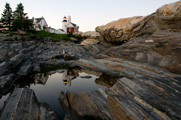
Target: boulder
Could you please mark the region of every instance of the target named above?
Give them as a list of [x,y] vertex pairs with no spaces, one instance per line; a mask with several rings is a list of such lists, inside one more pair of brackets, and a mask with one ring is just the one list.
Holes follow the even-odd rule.
[[87,40],[83,40],[81,43],[81,45],[89,45],[96,44],[100,43],[100,41],[96,39],[85,39]]
[[80,32],[74,33],[75,36],[80,39],[88,39],[86,38],[95,39],[99,39],[100,34],[98,32],[92,31],[89,31],[85,32]]
[[163,14],[164,16],[168,14],[172,14],[176,12],[179,8],[180,10],[181,4],[181,2],[180,1],[173,3],[164,5],[158,9],[157,8],[156,13]]
[[181,17],[181,11],[180,7],[181,5],[181,1],[177,1],[179,2],[172,3],[167,5],[165,5],[160,8],[154,13],[150,15],[142,17],[133,17],[120,19],[107,24],[108,25],[99,26],[96,28],[96,32],[99,32],[101,37],[101,40],[103,40],[111,42],[126,42],[130,39],[134,37],[137,37],[143,35],[150,35],[157,31],[158,30],[177,30],[181,29],[181,23],[180,25]]

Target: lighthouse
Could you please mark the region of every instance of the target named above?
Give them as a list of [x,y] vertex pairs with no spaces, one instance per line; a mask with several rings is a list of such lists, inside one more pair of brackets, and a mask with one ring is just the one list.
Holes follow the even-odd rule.
[[62,29],[63,29],[65,33],[71,33],[78,32],[79,26],[78,26],[75,24],[71,22],[71,16],[68,16],[68,19],[66,16],[63,18],[62,25]]
[[66,15],[63,19],[62,24],[62,28],[66,34],[67,32],[67,20]]

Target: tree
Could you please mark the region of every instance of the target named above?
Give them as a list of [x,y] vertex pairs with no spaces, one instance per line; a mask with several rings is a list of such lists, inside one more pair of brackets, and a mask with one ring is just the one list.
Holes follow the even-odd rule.
[[9,4],[7,3],[6,3],[4,11],[2,14],[1,20],[3,24],[4,27],[8,27],[10,30],[12,23],[13,19],[12,10]]
[[15,11],[14,12],[14,18],[17,19],[17,18],[22,20],[25,19],[25,18],[27,14],[28,13],[24,13],[24,7],[22,3],[19,3],[17,6]]
[[27,13],[24,13],[24,5],[23,7],[22,3],[19,3],[17,6],[15,11],[14,12],[14,19],[12,27],[13,27],[13,30],[19,30],[17,29],[24,30],[30,30],[28,29],[32,28],[33,24],[31,20],[28,19]]

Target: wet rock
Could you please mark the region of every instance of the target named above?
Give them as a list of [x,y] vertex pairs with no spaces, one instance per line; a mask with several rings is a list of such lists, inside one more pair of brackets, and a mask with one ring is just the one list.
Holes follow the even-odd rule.
[[13,120],[26,119],[32,119],[39,120],[37,119],[43,120],[48,119],[57,120],[59,119],[54,112],[49,109],[48,109],[42,105],[38,102],[36,97],[33,91],[33,90],[25,88],[16,88],[13,93],[11,93],[9,97],[5,103],[5,105],[4,105],[0,115],[0,119],[4,120],[15,119]]

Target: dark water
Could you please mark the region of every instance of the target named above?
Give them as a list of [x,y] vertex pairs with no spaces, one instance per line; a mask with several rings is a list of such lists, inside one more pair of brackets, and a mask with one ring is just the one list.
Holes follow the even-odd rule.
[[[62,119],[64,116],[64,114],[58,99],[60,97],[60,93],[61,91],[68,92],[66,91],[75,92],[81,92],[92,91],[96,90],[100,88],[105,88],[106,84],[105,86],[103,82],[100,82],[103,85],[99,85],[99,78],[101,80],[100,74],[87,72],[83,70],[56,70],[58,71],[53,71],[46,73],[39,73],[35,74],[30,77],[26,77],[21,79],[16,82],[15,87],[19,87],[22,88],[27,87],[33,89],[37,98],[39,102],[43,102],[48,103],[52,110],[55,111]],[[3,104],[4,101],[8,98],[9,94],[7,94],[0,99],[0,109],[2,108]]]

